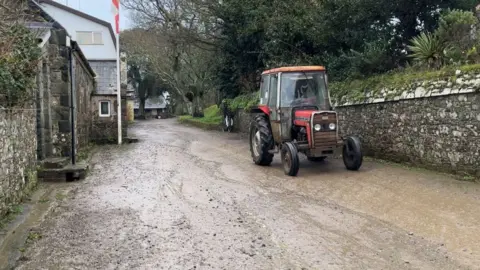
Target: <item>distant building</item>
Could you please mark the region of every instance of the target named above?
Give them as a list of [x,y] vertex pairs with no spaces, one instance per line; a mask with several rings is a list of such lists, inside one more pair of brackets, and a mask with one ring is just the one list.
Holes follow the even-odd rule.
[[[161,95],[157,97],[148,98],[145,103],[145,118],[167,118],[169,114],[168,113],[168,93],[163,94],[165,95]],[[140,118],[140,104],[139,99],[135,100],[134,108],[134,112],[135,118]]]

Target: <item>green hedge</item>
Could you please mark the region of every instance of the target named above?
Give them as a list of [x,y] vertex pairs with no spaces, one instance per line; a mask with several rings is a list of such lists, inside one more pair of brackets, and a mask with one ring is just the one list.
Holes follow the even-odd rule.
[[204,119],[205,121],[212,122],[221,122],[222,120],[222,114],[220,109],[217,105],[213,105],[209,107],[204,109],[204,117],[200,119]]
[[405,89],[411,88],[413,84],[425,81],[441,79],[455,82],[456,78],[456,70],[462,71],[462,74],[480,72],[480,64],[475,64],[456,67],[445,67],[439,70],[419,71],[409,70],[402,72],[394,72],[376,76],[374,76],[360,80],[354,80],[339,82],[333,82],[329,84],[330,93],[333,100],[338,102],[342,101],[342,97],[347,100],[354,101],[359,101],[365,98],[365,92],[375,95],[385,88],[392,90],[396,89],[399,93]]
[[260,97],[260,93],[259,91],[257,92],[240,95],[233,99],[228,99],[226,100],[227,104],[228,105],[230,110],[235,111],[238,109],[248,109],[256,105],[258,105]]
[[209,130],[215,130],[219,128],[221,124],[222,120],[223,116],[222,118],[221,112],[218,106],[214,105],[204,109],[204,117],[198,118],[193,117],[190,115],[184,115],[179,117],[179,119],[178,119],[180,123],[188,124],[201,128]]

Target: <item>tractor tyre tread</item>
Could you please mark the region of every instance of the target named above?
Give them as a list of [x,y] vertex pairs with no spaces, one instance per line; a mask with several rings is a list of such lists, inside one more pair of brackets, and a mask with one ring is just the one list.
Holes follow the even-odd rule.
[[[273,148],[274,143],[273,140],[273,136],[271,131],[270,126],[266,117],[262,115],[257,115],[252,123],[251,133],[257,130],[260,132],[260,136],[262,148],[259,153],[259,157],[255,157],[251,148],[251,151],[253,160],[257,165],[264,166],[268,166],[272,163],[274,155],[268,152]],[[252,149],[252,143],[250,137],[250,146]],[[250,134],[251,137],[254,134]]]
[[344,163],[347,170],[354,171],[358,171],[361,166],[363,162],[363,154],[361,142],[359,138],[355,136],[351,136],[347,138],[345,143],[350,143],[354,146],[354,150],[355,158],[354,160],[349,159],[346,155],[346,145],[344,145],[342,153]]
[[[298,151],[296,147],[292,143],[288,142],[282,146],[282,166],[283,164],[285,174],[289,176],[297,176],[300,166]],[[291,158],[291,162],[290,167],[287,168],[285,163],[284,158],[287,153],[289,154]]]

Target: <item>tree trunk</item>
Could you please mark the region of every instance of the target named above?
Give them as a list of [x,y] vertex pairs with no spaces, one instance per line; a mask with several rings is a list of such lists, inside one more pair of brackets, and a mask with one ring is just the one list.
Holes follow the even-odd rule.
[[144,98],[140,98],[139,111],[140,115],[142,119],[145,119],[145,105],[146,99]]
[[193,103],[194,102],[186,102],[187,110],[188,110],[188,114],[192,116],[192,117],[194,116]]
[[199,115],[202,113],[203,114],[200,110],[201,107],[200,96],[197,95],[194,100],[195,100],[195,110],[198,116]]

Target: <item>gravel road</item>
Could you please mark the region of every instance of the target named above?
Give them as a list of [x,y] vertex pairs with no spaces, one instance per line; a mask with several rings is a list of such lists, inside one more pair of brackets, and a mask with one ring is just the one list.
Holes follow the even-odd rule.
[[137,144],[103,147],[93,158],[93,167],[88,178],[81,182],[72,184],[73,190],[35,231],[38,236],[26,249],[16,269],[377,269],[477,269],[480,264],[480,235],[478,231],[480,220],[480,189],[478,184],[453,180],[449,176],[367,160],[359,172],[347,172],[340,160],[330,160],[317,164],[302,160],[299,176],[294,178],[284,176],[278,156],[270,167],[259,167],[252,164],[247,142],[238,135],[205,131],[177,124],[176,119],[144,121],[134,124],[129,132],[141,140]]

